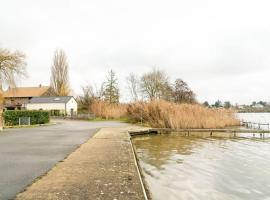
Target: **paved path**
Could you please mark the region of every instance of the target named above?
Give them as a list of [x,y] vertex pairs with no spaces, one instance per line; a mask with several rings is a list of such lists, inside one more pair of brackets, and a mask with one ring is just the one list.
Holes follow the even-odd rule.
[[100,129],[98,128],[107,127],[117,127],[126,126],[126,124],[118,122],[95,122],[73,121],[58,121],[58,124],[54,125],[35,128],[11,129],[6,130],[0,134],[0,200],[13,199],[17,193],[23,190],[28,185],[32,183],[35,179],[49,170],[57,163],[65,158],[82,144],[84,143]]
[[144,200],[144,194],[139,174],[137,170],[131,145],[129,135],[126,131],[136,127],[128,127],[124,128],[103,128],[92,138],[69,156],[62,162],[57,164],[46,176],[44,176],[17,196],[16,200]]

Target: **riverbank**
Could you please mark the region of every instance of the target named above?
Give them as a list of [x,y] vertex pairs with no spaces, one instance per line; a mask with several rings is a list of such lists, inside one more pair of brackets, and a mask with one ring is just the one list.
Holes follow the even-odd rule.
[[126,200],[140,200],[145,199],[145,194],[134,156],[132,147],[130,142],[130,138],[128,131],[136,129],[139,127],[131,126],[133,127],[117,128],[103,128],[92,138],[71,154],[62,162],[58,163],[53,169],[30,186],[23,192],[17,195],[16,200],[34,200],[45,199],[49,200],[62,199],[68,200],[79,199]]

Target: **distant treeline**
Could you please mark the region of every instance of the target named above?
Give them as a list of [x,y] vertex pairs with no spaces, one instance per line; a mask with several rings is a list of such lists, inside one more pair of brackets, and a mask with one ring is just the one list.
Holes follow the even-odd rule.
[[221,108],[232,109],[238,112],[243,112],[241,113],[250,112],[255,112],[253,113],[260,112],[270,112],[270,103],[263,101],[259,101],[257,102],[255,101],[248,105],[245,104],[241,105],[236,104],[234,105],[231,104],[230,101],[227,101],[223,102],[219,100],[218,100],[213,104],[209,104],[207,101],[203,103],[203,105],[212,108]]

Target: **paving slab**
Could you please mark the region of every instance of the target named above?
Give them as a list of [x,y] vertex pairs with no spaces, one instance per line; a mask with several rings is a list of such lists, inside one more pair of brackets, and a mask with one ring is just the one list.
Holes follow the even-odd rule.
[[98,133],[65,159],[63,162],[59,163],[46,175],[34,183],[23,192],[17,195],[16,200],[22,200],[89,200],[141,200],[145,199],[144,192],[134,159],[133,151],[130,141],[129,135],[127,131],[138,127],[124,127],[120,128],[103,128]]
[[0,133],[0,200],[15,199],[16,194],[24,190],[24,188],[31,184],[34,180],[48,171],[60,161],[64,159],[71,153],[77,149],[80,145],[88,141],[100,128],[107,127],[121,127],[129,125],[124,123],[107,121],[101,122],[92,122],[68,120],[56,120],[57,124],[53,125],[33,128],[29,128],[7,129]]

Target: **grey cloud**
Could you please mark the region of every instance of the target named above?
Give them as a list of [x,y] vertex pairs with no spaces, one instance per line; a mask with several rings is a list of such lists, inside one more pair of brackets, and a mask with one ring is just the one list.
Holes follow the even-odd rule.
[[[263,0],[255,3],[251,0],[230,0],[226,1],[218,0],[193,0],[189,1],[177,0],[166,1],[162,0],[137,1],[125,0],[95,0],[91,1],[77,0],[40,1],[34,0],[11,0],[1,3],[0,22],[1,26],[0,35],[0,47],[23,50],[28,55],[28,70],[31,77],[20,84],[35,85],[41,83],[48,84],[49,80],[51,61],[54,49],[60,47],[66,51],[70,62],[72,85],[76,93],[80,93],[80,86],[86,82],[100,82],[109,68],[114,68],[119,76],[120,86],[125,85],[125,76],[131,71],[141,74],[155,67],[162,69],[168,73],[173,79],[179,77],[184,78],[198,94],[200,100],[211,100],[218,98],[235,101],[248,102],[259,97],[267,98],[266,92],[270,83],[268,79],[270,60],[270,34],[269,9],[270,4],[267,0]],[[237,96],[244,86],[246,89],[247,95]],[[247,87],[251,82],[253,87]],[[257,79],[263,79],[262,83]]]

